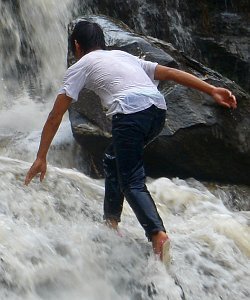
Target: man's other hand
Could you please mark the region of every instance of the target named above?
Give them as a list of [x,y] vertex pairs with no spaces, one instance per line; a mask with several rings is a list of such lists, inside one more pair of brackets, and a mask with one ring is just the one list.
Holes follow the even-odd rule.
[[37,158],[34,162],[27,174],[25,180],[25,185],[28,185],[33,178],[38,174],[40,174],[40,181],[42,181],[44,179],[47,167],[47,164],[45,159],[43,159]]

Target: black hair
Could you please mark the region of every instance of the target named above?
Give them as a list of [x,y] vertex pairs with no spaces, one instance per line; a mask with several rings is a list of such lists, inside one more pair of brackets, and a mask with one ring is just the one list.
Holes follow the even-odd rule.
[[105,42],[103,30],[101,28],[97,23],[94,23],[86,21],[79,21],[75,26],[71,35],[70,40],[73,53],[75,53],[75,40],[78,42],[82,50],[86,53],[96,49],[105,49]]

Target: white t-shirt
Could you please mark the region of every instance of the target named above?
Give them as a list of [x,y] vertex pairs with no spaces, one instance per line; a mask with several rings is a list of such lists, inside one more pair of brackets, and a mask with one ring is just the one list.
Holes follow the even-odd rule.
[[163,95],[157,90],[158,81],[154,81],[154,74],[157,63],[142,60],[126,52],[118,50],[95,50],[85,55],[68,69],[65,75],[62,88],[59,90],[59,94],[65,94],[70,97],[75,101],[77,101],[79,93],[83,87],[93,91],[100,97],[102,104],[107,110],[106,114],[109,116],[119,113],[129,114],[143,110],[149,107],[153,104],[162,109],[166,109],[166,104]]

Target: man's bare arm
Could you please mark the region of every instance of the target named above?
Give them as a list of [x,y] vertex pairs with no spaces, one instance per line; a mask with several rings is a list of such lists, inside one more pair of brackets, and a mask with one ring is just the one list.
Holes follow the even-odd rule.
[[25,181],[25,185],[28,185],[33,178],[38,174],[40,174],[40,182],[44,179],[47,167],[46,158],[50,145],[60,125],[63,116],[69,107],[71,103],[72,99],[64,94],[59,94],[56,99],[53,108],[48,117],[43,128],[39,149],[37,155],[37,157],[35,161],[28,172]]
[[183,71],[177,69],[166,67],[161,65],[157,65],[156,67],[154,76],[156,80],[170,80],[183,85],[189,87],[193,88],[208,94],[208,95],[212,96],[217,103],[225,107],[232,108],[237,108],[237,102],[235,96],[228,90],[223,88],[219,88],[205,82],[201,80],[197,77],[193,75]]

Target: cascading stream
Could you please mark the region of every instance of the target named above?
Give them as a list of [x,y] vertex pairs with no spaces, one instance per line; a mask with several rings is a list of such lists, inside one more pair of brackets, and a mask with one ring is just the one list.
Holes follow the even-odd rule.
[[[0,47],[5,50],[0,52],[1,67],[0,72],[0,257],[0,299],[7,300],[83,300],[147,300],[216,299],[247,300],[250,296],[249,282],[250,272],[250,245],[249,212],[232,212],[222,203],[228,201],[226,194],[215,196],[201,183],[195,180],[184,180],[162,178],[155,180],[148,179],[148,187],[155,200],[160,213],[172,239],[172,262],[167,270],[153,255],[150,245],[130,208],[125,204],[121,227],[122,237],[105,227],[102,220],[102,203],[104,192],[104,180],[93,180],[79,171],[79,150],[73,139],[69,123],[66,117],[54,141],[50,152],[48,173],[42,185],[37,178],[26,188],[23,184],[25,175],[37,151],[42,126],[51,107],[66,67],[67,39],[67,25],[76,9],[73,0],[62,0],[59,5],[57,0],[23,1],[18,6],[15,1],[2,1],[0,3]],[[91,0],[88,5],[91,12]]]
[[[20,5],[16,1],[0,2],[0,9],[1,15],[0,22],[1,26],[0,43],[1,47],[0,62],[3,67],[0,71],[0,123],[1,133],[0,155],[22,159],[28,161],[33,161],[37,150],[42,127],[53,104],[54,99],[61,83],[66,66],[67,40],[67,26],[75,9],[73,0],[62,0],[59,6],[57,1],[45,0],[35,3],[31,0],[25,0]],[[67,116],[52,146],[50,162],[56,165],[61,165],[67,167],[74,167],[78,165],[73,156],[78,149],[73,140]],[[54,155],[54,150],[58,150]]]

